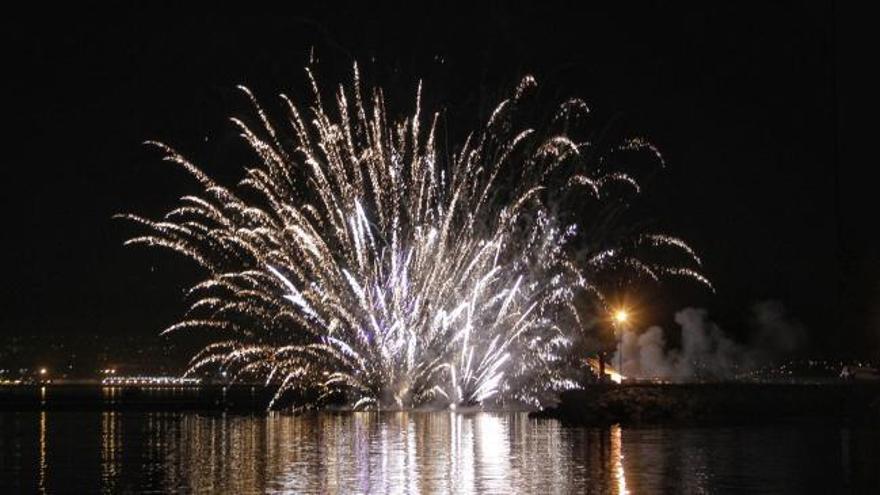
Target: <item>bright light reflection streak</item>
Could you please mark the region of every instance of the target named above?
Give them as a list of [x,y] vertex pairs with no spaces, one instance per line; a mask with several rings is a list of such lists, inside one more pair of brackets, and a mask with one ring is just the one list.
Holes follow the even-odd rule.
[[39,469],[38,488],[41,493],[47,493],[48,458],[47,457],[47,414],[45,410],[40,412],[39,427]]
[[414,421],[406,414],[406,453],[407,459],[406,463],[407,467],[407,491],[410,493],[421,493],[419,482],[419,474],[417,460],[417,440]]
[[[576,433],[555,423],[531,420],[522,414],[515,419],[509,414],[405,413],[361,413],[269,417],[265,423],[237,418],[201,418],[153,415],[154,421],[149,427],[165,437],[155,444],[156,458],[165,462],[163,491],[242,493],[482,493],[568,493],[586,488],[611,493],[629,493],[621,426]],[[123,468],[127,457],[118,441],[126,417],[105,415],[106,471]],[[110,492],[118,491],[119,483],[102,485]],[[163,424],[180,425],[167,428]]]
[[626,483],[626,477],[624,465],[624,460],[622,436],[622,430],[619,424],[615,424],[610,428],[611,446],[611,453],[613,465],[613,473],[616,483],[617,493],[620,495],[627,495],[629,492]]
[[112,493],[115,489],[116,479],[118,475],[117,468],[117,463],[118,453],[121,449],[121,445],[119,445],[117,429],[118,417],[114,411],[101,413],[101,434],[102,446],[101,450],[102,466],[102,489],[108,493]]
[[451,413],[453,427],[450,432],[453,458],[451,464],[450,476],[452,479],[450,484],[454,493],[474,493],[476,475],[475,470],[476,462],[474,448],[474,439],[473,420],[456,413]]
[[474,449],[478,451],[479,466],[480,470],[478,477],[483,482],[476,491],[483,493],[515,493],[515,487],[510,484],[511,469],[510,462],[510,446],[507,434],[508,426],[502,418],[494,415],[482,414],[473,419],[478,439]]

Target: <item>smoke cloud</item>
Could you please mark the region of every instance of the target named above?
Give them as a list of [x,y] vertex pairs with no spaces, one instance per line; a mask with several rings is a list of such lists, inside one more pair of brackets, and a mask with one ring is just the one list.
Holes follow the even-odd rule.
[[[675,314],[675,322],[680,328],[680,347],[670,347],[664,329],[654,325],[643,332],[625,332],[622,343],[623,353],[623,372],[626,376],[636,378],[653,378],[680,382],[693,380],[716,379],[728,379],[783,357],[796,353],[804,344],[805,332],[802,325],[788,317],[782,304],[776,301],[766,301],[755,304],[751,309],[750,320],[751,334],[747,343],[740,343],[729,336],[715,323],[710,320],[707,310],[699,308],[685,308]],[[616,366],[619,362],[619,356],[615,353],[612,363]]]

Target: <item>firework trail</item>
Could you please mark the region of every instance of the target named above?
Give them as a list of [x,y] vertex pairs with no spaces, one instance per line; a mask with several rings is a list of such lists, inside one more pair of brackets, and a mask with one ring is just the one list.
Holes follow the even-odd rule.
[[[126,243],[167,247],[196,261],[208,276],[189,290],[192,305],[184,318],[164,333],[187,330],[209,333],[211,343],[193,357],[188,373],[218,366],[236,379],[258,377],[277,388],[276,399],[293,389],[315,397],[315,402],[343,401],[355,408],[403,408],[428,404],[471,405],[504,398],[535,402],[547,391],[571,385],[560,363],[580,323],[571,301],[575,293],[586,290],[602,301],[602,291],[590,278],[609,266],[625,266],[654,278],[670,272],[708,283],[694,268],[661,266],[640,261],[633,248],[671,247],[687,254],[691,266],[699,267],[699,259],[683,241],[666,235],[640,235],[621,242],[601,242],[583,263],[575,263],[569,245],[583,227],[562,223],[550,203],[563,192],[578,199],[601,200],[609,184],[623,185],[635,194],[640,188],[634,177],[606,168],[591,146],[556,132],[588,111],[581,100],[566,101],[543,131],[516,126],[516,112],[537,83],[527,76],[448,160],[437,144],[437,115],[422,110],[420,83],[412,115],[393,120],[387,113],[382,89],[363,92],[356,64],[351,86],[339,85],[333,106],[326,109],[311,69],[306,70],[314,96],[305,112],[281,95],[287,117],[282,123],[270,119],[247,88],[240,88],[253,104],[257,126],[231,119],[259,159],[235,190],[222,186],[169,146],[153,142],[165,158],[185,168],[204,188],[202,195],[181,197],[180,204],[157,222],[137,215],[120,215],[145,226],[149,232]],[[657,152],[649,143],[632,139],[616,149]]]

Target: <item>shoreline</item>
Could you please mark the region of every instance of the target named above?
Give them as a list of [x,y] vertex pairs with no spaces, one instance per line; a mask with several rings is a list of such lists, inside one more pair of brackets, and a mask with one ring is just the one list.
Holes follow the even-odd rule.
[[[456,409],[433,409],[429,407],[403,410],[412,413],[446,411],[465,415],[483,411],[496,412],[528,412],[531,419],[557,419],[566,425],[588,426],[656,424],[675,425],[755,424],[797,420],[826,421],[854,424],[880,424],[880,382],[782,384],[723,382],[692,384],[604,384],[562,393],[557,404],[537,411],[519,407],[499,407]],[[300,414],[314,412],[344,414],[354,412],[344,407],[330,407],[293,411],[290,407],[269,412],[266,407],[274,393],[273,389],[255,385],[137,386],[66,385],[50,385],[0,386],[0,412],[75,411],[190,412],[204,414]],[[384,410],[380,412],[402,412],[397,410]]]
[[774,384],[756,383],[723,382],[692,384],[645,384],[601,385],[562,393],[558,405],[529,414],[533,418],[558,420],[569,425],[649,425],[656,424],[671,425],[764,424],[782,421],[826,421],[853,424],[880,424],[880,383]]

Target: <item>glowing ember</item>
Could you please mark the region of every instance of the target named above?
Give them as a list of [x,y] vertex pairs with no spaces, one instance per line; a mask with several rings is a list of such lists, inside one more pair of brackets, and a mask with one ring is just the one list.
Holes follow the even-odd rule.
[[[241,88],[255,106],[257,126],[232,118],[259,160],[234,191],[222,186],[170,147],[155,142],[169,160],[188,170],[204,188],[202,196],[183,196],[180,205],[158,222],[134,215],[122,215],[152,230],[127,242],[169,248],[191,258],[205,269],[207,277],[188,292],[194,300],[185,318],[165,331],[194,330],[211,334],[211,343],[193,358],[189,373],[216,365],[233,380],[255,376],[277,387],[276,399],[292,389],[313,394],[318,402],[343,400],[353,407],[401,408],[427,404],[456,406],[506,398],[537,403],[545,394],[574,385],[563,357],[569,350],[572,335],[583,327],[571,301],[582,290],[605,302],[594,275],[611,267],[656,279],[663,274],[683,275],[709,284],[694,268],[651,263],[636,257],[640,249],[671,248],[683,252],[689,264],[699,267],[699,259],[681,239],[659,234],[615,235],[604,229],[594,238],[558,211],[567,202],[604,201],[613,194],[636,194],[640,187],[633,176],[609,168],[607,156],[590,144],[575,141],[560,130],[572,128],[588,110],[582,100],[567,100],[543,131],[518,126],[518,110],[537,84],[531,76],[523,79],[510,98],[501,102],[484,125],[455,150],[439,148],[436,129],[439,114],[424,116],[419,85],[413,114],[399,119],[388,115],[382,89],[363,93],[356,66],[351,87],[339,86],[332,111],[325,107],[311,70],[306,69],[315,98],[305,113],[282,95],[288,118],[277,127],[246,88]],[[608,154],[657,150],[641,139],[632,139]]]
[[[622,375],[614,368],[609,364],[605,362],[604,369],[604,376],[613,382],[619,384],[623,382],[626,377]],[[592,370],[594,374],[599,375],[601,368],[599,363],[599,359],[590,357],[592,358],[587,358],[587,363]]]

